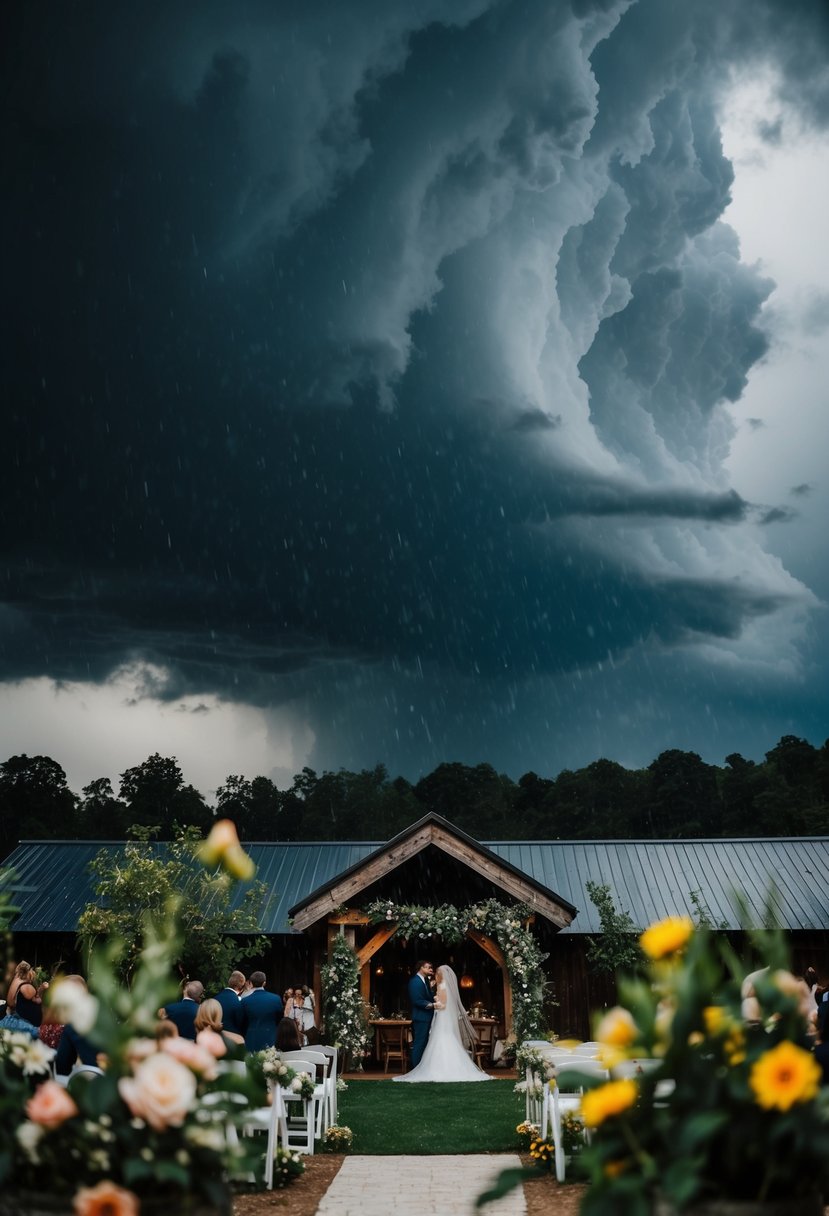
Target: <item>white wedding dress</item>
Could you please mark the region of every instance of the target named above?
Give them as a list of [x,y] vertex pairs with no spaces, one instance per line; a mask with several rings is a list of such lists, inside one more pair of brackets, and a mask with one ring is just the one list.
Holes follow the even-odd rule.
[[411,1072],[394,1077],[393,1081],[408,1082],[462,1082],[488,1081],[493,1079],[473,1063],[463,1044],[462,1029],[468,1042],[473,1032],[459,997],[456,978],[450,968],[441,968],[445,982],[438,982],[437,999],[444,1008],[435,1010],[428,1041],[420,1062]]

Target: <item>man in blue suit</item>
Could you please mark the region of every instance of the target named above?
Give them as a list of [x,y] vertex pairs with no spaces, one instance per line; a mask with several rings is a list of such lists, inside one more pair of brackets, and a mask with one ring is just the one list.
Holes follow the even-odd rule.
[[430,980],[433,975],[433,967],[430,961],[422,960],[417,963],[417,973],[410,978],[408,985],[408,993],[411,1006],[413,1039],[410,1052],[412,1069],[419,1064],[428,1040],[434,1011],[434,998]]
[[247,1025],[247,1020],[244,1006],[241,999],[241,994],[246,982],[244,974],[240,971],[234,970],[230,976],[226,987],[216,994],[215,998],[221,1006],[223,1014],[222,1019],[223,1029],[240,1034],[244,1036]]
[[252,991],[241,1000],[247,1023],[245,1034],[246,1049],[251,1053],[276,1045],[276,1028],[283,1015],[283,1005],[280,996],[265,991],[265,974],[261,971],[254,971],[250,977]]
[[204,996],[204,986],[199,980],[191,980],[184,987],[182,1000],[168,1004],[164,1010],[164,1016],[176,1024],[180,1036],[195,1041],[196,1036],[195,1020],[200,1004]]

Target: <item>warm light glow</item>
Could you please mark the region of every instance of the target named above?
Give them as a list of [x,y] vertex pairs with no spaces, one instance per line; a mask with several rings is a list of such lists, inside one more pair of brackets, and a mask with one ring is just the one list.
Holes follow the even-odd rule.
[[460,987],[463,989],[472,989],[474,986],[474,981],[472,977],[466,974],[461,977],[460,982]]
[[383,968],[382,964],[377,966],[375,970],[375,976],[383,976],[384,972],[384,968]]

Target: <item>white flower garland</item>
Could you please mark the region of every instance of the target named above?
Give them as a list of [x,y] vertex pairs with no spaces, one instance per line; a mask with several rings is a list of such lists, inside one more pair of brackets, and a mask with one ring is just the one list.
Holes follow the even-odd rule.
[[344,935],[338,935],[333,944],[331,961],[321,967],[321,973],[324,1001],[324,1019],[327,1039],[351,1057],[352,1067],[361,1068],[369,1036],[360,991],[360,970],[357,956]]

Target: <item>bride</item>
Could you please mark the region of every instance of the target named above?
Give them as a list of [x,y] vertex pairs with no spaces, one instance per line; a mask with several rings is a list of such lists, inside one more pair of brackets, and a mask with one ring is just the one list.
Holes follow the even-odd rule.
[[410,1073],[393,1077],[394,1081],[411,1082],[438,1082],[487,1081],[493,1079],[475,1065],[466,1050],[475,1045],[476,1039],[475,1032],[461,1003],[456,975],[450,966],[442,965],[436,970],[437,988],[434,1014],[429,1038],[420,1063]]

